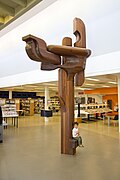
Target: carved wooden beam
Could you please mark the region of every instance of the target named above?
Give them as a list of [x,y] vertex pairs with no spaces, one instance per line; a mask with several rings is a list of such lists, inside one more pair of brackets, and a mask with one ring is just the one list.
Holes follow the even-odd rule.
[[67,46],[61,45],[63,46],[59,45],[48,45],[47,47],[48,51],[49,51],[58,55],[65,56],[76,56],[74,57],[78,56],[87,57],[85,58],[90,57],[88,56],[92,53],[91,52],[89,49],[83,48],[73,47]]
[[74,75],[79,72],[84,71],[86,62],[86,58],[88,58],[90,56],[91,52],[89,49],[74,47],[67,46],[61,45],[63,46],[57,45],[51,45],[47,46],[48,51],[49,51],[58,55],[60,55],[64,57],[66,57],[65,63],[62,65],[57,65],[56,68],[60,68],[64,69],[67,73],[74,73]]
[[[49,71],[50,69],[51,71],[51,67],[55,67],[52,65],[60,65],[61,63],[61,57],[58,55],[52,53],[47,50],[47,46],[45,41],[41,39],[31,35],[28,35],[22,38],[22,40],[26,42],[26,51],[30,59],[34,60],[35,61],[42,62],[43,66],[47,66]],[[42,68],[43,70],[45,69],[43,68]]]
[[[46,42],[45,41],[41,39],[31,35],[28,35],[22,38],[26,43],[26,51],[28,55],[31,59],[35,61],[42,62],[41,69],[44,70],[52,70],[57,68],[61,68],[68,72],[73,71],[77,73],[82,71],[83,69],[84,71],[85,65],[84,61],[91,53],[91,51],[87,49],[83,48],[72,47],[68,46],[52,45],[47,46]],[[61,60],[60,56],[67,56],[66,61],[67,62],[63,65],[61,65]]]

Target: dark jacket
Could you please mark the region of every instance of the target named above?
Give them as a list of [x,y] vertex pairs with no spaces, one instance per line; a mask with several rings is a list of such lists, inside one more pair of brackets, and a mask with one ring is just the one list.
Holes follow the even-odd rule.
[[3,121],[2,114],[2,109],[0,105],[0,126],[2,123],[2,119]]

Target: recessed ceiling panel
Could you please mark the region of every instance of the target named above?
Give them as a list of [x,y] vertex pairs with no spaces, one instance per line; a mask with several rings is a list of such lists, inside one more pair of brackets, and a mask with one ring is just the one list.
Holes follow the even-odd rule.
[[0,30],[7,26],[8,24],[12,22],[17,18],[26,12],[38,3],[42,1],[43,0],[0,0]]

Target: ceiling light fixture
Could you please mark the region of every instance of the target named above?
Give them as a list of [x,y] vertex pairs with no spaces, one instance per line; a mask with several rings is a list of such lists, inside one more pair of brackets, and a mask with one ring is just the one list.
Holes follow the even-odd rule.
[[111,86],[103,85],[105,86],[101,86],[104,87],[109,87]]

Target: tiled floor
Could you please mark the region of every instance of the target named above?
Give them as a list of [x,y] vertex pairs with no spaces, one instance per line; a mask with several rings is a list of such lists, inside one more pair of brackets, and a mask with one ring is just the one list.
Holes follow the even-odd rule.
[[19,128],[15,128],[11,126],[4,130],[4,143],[0,145],[0,180],[73,180],[77,179],[82,180],[120,180],[120,143],[119,138],[118,127],[104,125],[102,121],[97,123],[93,122],[89,123],[83,123],[79,125],[80,130],[82,135],[85,147],[83,148],[77,148],[77,152],[75,156],[69,155],[61,155],[60,150],[60,116],[55,116],[54,118],[50,118],[49,122],[44,122],[44,119],[38,116],[32,117],[20,117]]

